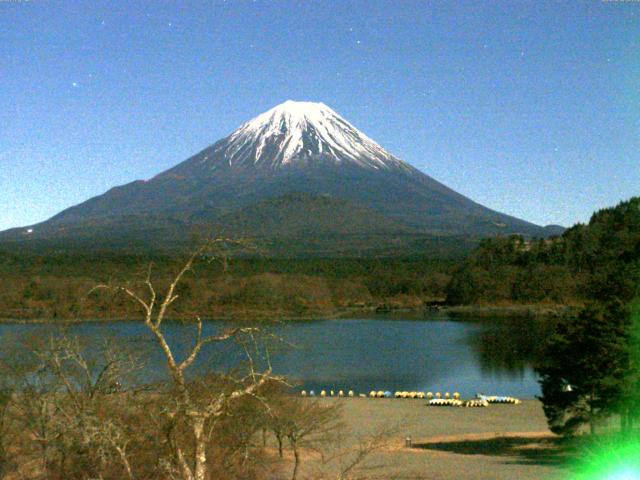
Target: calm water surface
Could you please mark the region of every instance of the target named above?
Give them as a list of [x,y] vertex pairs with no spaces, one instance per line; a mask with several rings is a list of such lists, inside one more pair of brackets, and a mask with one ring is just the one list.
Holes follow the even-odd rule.
[[[459,321],[440,314],[434,314],[428,318],[419,320],[383,319],[378,318],[290,322],[270,327],[271,331],[285,341],[272,348],[272,362],[275,373],[286,375],[304,389],[340,389],[366,393],[371,390],[458,391],[465,397],[478,393],[512,395],[529,399],[540,393],[532,366],[539,354],[541,345],[551,328],[550,322],[527,319],[508,319],[473,321]],[[72,333],[93,338],[105,337],[140,350],[147,349],[149,359],[145,372],[145,380],[159,380],[164,374],[163,358],[142,324],[138,322],[112,322],[108,323],[85,323],[69,327]],[[212,366],[228,369],[238,365],[244,356],[236,344],[209,347],[196,369],[205,370]],[[177,322],[167,322],[166,332],[175,350],[183,353],[193,340],[193,326]],[[50,327],[27,325],[0,325],[0,334],[5,340],[24,333],[45,334]],[[208,321],[205,325],[205,333],[215,333],[226,327],[221,321]]]

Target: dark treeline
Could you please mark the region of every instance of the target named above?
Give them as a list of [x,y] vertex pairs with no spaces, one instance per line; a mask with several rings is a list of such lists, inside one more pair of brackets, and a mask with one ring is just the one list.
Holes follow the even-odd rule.
[[[594,285],[610,289],[629,288],[615,283],[594,280],[607,277],[620,260],[638,258],[640,231],[640,198],[633,198],[614,207],[596,212],[587,225],[579,224],[568,229],[560,236],[547,239],[526,239],[518,235],[486,239],[464,257],[435,258],[427,252],[422,256],[387,258],[292,258],[238,257],[220,258],[199,264],[197,270],[185,278],[181,286],[181,303],[176,315],[213,317],[269,315],[296,316],[324,315],[354,310],[373,310],[377,308],[421,308],[429,302],[444,301],[451,305],[548,305],[581,306],[595,294]],[[96,284],[143,278],[152,265],[153,276],[162,282],[173,275],[183,259],[180,255],[150,254],[128,254],[120,252],[59,251],[21,252],[0,249],[0,318],[58,318],[62,319],[124,317],[130,314],[130,306],[87,294]]]
[[[210,316],[277,314],[288,316],[322,314],[353,309],[374,309],[381,306],[416,308],[426,301],[443,300],[455,261],[414,257],[408,258],[356,259],[288,259],[250,258],[213,259],[209,262],[200,262],[195,270],[180,284],[181,303],[175,314],[187,316],[194,314]],[[131,255],[110,252],[96,253],[28,253],[0,252],[0,277],[2,281],[0,292],[0,318],[54,318],[65,319],[127,316],[131,313],[129,304],[88,294],[96,284],[144,279],[151,265],[154,278],[166,281],[174,275],[183,258],[175,255]]]
[[633,198],[614,207],[601,210],[593,214],[588,224],[578,224],[568,229],[559,237],[529,241],[519,236],[504,237],[484,240],[455,271],[447,288],[447,298],[450,303],[461,304],[488,303],[533,303],[582,304],[589,299],[602,294],[593,289],[606,289],[615,290],[631,288],[620,283],[633,276],[620,274],[619,268],[632,268],[633,260],[640,257],[640,198]]

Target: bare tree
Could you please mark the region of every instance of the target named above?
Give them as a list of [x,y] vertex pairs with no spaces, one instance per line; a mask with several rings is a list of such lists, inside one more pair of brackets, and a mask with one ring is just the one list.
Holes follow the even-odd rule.
[[10,456],[9,451],[9,446],[11,442],[9,434],[10,430],[10,426],[9,407],[12,394],[11,389],[1,383],[0,384],[0,478],[2,478],[5,471],[8,469]]
[[56,419],[56,398],[61,390],[56,378],[35,352],[43,349],[46,342],[38,337],[32,336],[22,341],[4,338],[2,378],[10,387],[13,392],[9,406],[15,425],[15,429],[26,432],[30,442],[21,439],[22,463],[31,458],[36,458],[39,464],[36,469],[46,478],[56,458],[61,436],[60,428],[64,425]]
[[[143,368],[142,362],[133,354],[114,346],[115,342],[103,340],[99,361],[89,358],[79,338],[65,335],[58,337],[50,337],[50,348],[39,354],[44,364],[49,366],[64,388],[64,405],[57,405],[57,411],[63,418],[71,433],[66,436],[73,438],[75,445],[80,445],[97,470],[105,470],[114,459],[120,462],[129,480],[135,479],[126,450],[131,438],[127,426],[113,414],[106,416],[102,413],[113,401],[111,394],[123,395],[123,384],[131,374],[138,372]],[[128,410],[134,406],[127,395],[126,400]]]
[[294,457],[294,464],[291,479],[296,480],[298,475],[301,464],[300,449],[304,447],[312,449],[318,449],[331,440],[335,432],[342,426],[337,420],[339,416],[339,404],[323,405],[316,401],[290,397],[286,405],[286,410],[281,412],[281,419],[284,434],[290,444]]
[[[38,467],[31,473],[39,478],[76,478],[79,471],[84,475],[90,472],[101,478],[102,473],[112,468],[113,460],[120,460],[125,471],[131,467],[121,444],[116,444],[115,438],[123,439],[128,435],[126,422],[119,421],[116,402],[125,394],[121,385],[129,375],[140,368],[136,357],[118,346],[117,342],[106,340],[100,345],[93,342],[88,346],[79,337],[60,332],[43,334],[41,331],[12,343],[12,349],[4,352],[2,378],[12,391],[6,411],[13,436],[12,450],[21,456],[19,464],[28,465],[30,458],[38,458]],[[129,410],[135,408],[131,401],[127,401]],[[36,452],[31,445],[37,445]]]
[[[317,478],[333,478],[337,480],[363,480],[371,478],[371,473],[389,465],[377,463],[372,464],[371,459],[375,454],[387,446],[392,438],[399,432],[399,426],[385,426],[370,434],[353,439],[349,438],[342,431],[334,437],[329,449],[322,457],[321,473],[318,474]],[[327,471],[332,472],[328,475]]]
[[[145,324],[163,353],[172,386],[172,396],[166,407],[166,414],[171,423],[167,430],[177,470],[173,473],[183,480],[205,480],[208,472],[207,447],[215,426],[228,410],[230,404],[245,397],[250,396],[262,401],[258,391],[268,382],[283,380],[273,375],[267,351],[265,356],[267,367],[262,371],[258,371],[254,359],[259,349],[256,337],[260,331],[254,327],[234,327],[215,335],[203,336],[203,322],[198,316],[193,321],[196,333],[194,343],[183,358],[178,358],[168,341],[163,326],[168,310],[178,298],[176,290],[186,274],[192,270],[195,262],[207,255],[209,260],[214,259],[221,260],[225,266],[227,256],[215,253],[226,250],[225,246],[232,242],[228,239],[216,239],[199,248],[192,254],[173,279],[162,296],[158,295],[152,282],[150,268],[144,283],[146,293],[141,293],[128,286],[98,285],[97,289],[107,288],[125,294],[141,308]],[[237,376],[225,375],[221,386],[214,394],[207,389],[199,389],[187,379],[186,370],[194,364],[205,345],[240,339],[245,352],[248,366],[246,374]],[[189,436],[177,434],[181,426],[185,426]]]

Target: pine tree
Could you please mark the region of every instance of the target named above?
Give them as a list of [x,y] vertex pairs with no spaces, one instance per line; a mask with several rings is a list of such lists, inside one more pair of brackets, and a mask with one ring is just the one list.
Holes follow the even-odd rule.
[[544,364],[537,368],[542,391],[541,401],[551,430],[555,433],[569,435],[576,433],[582,425],[589,424],[591,434],[595,433],[597,421],[616,412],[624,401],[625,386],[629,371],[629,322],[623,305],[618,302],[607,305],[595,304],[585,308],[577,318],[560,323],[555,334],[547,345]]
[[564,434],[574,434],[583,424],[588,423],[593,434],[597,419],[616,413],[620,415],[622,430],[629,430],[640,410],[640,317],[633,313],[640,311],[640,258],[640,198],[634,198],[615,207],[595,212],[588,226],[568,230],[564,236],[570,246],[569,255],[577,260],[577,267],[589,272],[589,279],[583,292],[589,304],[576,319],[560,322],[556,333],[547,345],[545,361],[537,370],[540,375],[543,407],[552,431]]
[[622,385],[619,397],[619,404],[617,410],[620,417],[620,421],[621,431],[627,432],[633,429],[635,421],[640,414],[640,299],[636,299],[631,305],[629,309],[629,323],[628,328],[627,343],[629,355],[628,360],[628,364],[623,385]]

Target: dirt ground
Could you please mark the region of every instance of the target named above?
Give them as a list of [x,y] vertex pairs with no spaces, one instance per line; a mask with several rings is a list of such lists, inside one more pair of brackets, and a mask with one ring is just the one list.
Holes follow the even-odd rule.
[[[519,405],[493,405],[483,408],[429,407],[424,400],[392,399],[344,399],[330,398],[322,402],[340,402],[343,406],[343,419],[349,432],[353,435],[349,441],[353,445],[379,431],[387,431],[385,446],[371,455],[366,464],[369,468],[362,474],[362,478],[407,479],[441,479],[450,478],[474,480],[552,479],[566,477],[565,454],[557,444],[558,440],[547,428],[541,405],[537,400],[527,400]],[[303,470],[303,478],[315,478],[310,467]],[[411,436],[412,448],[406,448],[405,443],[407,436]]]

